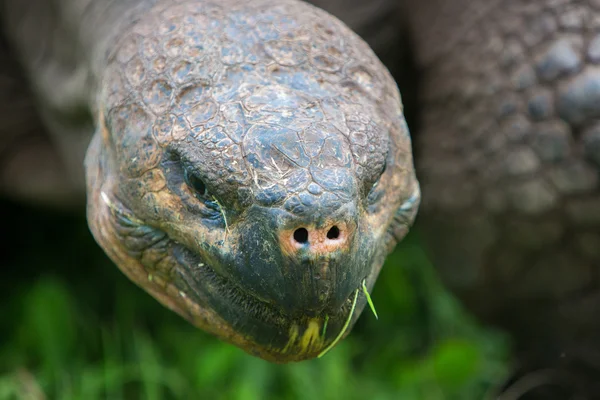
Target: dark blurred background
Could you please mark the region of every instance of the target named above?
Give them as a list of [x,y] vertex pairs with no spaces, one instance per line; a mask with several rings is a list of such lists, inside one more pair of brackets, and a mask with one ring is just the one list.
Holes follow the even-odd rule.
[[321,359],[289,365],[274,365],[253,357],[198,330],[163,307],[124,277],[97,246],[88,230],[83,209],[61,210],[33,207],[2,199],[2,244],[0,293],[0,399],[173,399],[196,398],[227,399],[458,399],[462,400],[494,398],[495,389],[505,381],[509,370],[510,344],[503,335],[479,326],[441,286],[419,240],[418,230],[412,232],[389,258],[372,293],[373,300],[380,317],[377,321],[367,308],[348,338]]

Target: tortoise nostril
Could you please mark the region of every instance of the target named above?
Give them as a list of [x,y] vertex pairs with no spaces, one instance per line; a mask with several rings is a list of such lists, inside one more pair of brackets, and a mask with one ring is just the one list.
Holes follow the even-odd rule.
[[339,238],[340,232],[339,228],[336,226],[334,226],[330,228],[330,229],[327,233],[327,238],[331,240]]
[[293,236],[294,240],[299,243],[303,244],[308,242],[308,233],[307,229],[303,228],[298,228],[300,229],[295,230]]

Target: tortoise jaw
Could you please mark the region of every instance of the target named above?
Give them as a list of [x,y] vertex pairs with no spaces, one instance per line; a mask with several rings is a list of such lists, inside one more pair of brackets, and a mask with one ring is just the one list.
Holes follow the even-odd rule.
[[[180,278],[176,280],[177,287],[202,309],[210,309],[217,313],[240,337],[252,344],[242,348],[249,353],[274,362],[283,363],[310,359],[318,356],[338,336],[349,316],[354,293],[346,300],[339,310],[324,311],[317,315],[287,315],[274,305],[263,301],[250,294],[231,281],[220,275],[206,263],[202,261],[201,256],[176,243],[174,254],[179,266],[177,271]],[[363,300],[360,307],[364,306]]]
[[[179,314],[195,326],[237,346],[250,354],[272,362],[285,363],[305,360],[317,357],[340,333],[349,317],[353,296],[349,297],[337,312],[333,311],[314,316],[305,315],[291,316],[285,314],[276,307],[253,296],[219,274],[205,262],[199,254],[188,249],[158,229],[145,225],[134,217],[116,200],[106,192],[98,191],[99,200],[89,205],[88,215],[92,232],[97,241],[124,274],[167,307]],[[167,275],[157,270],[157,265],[148,263],[144,253],[149,250],[158,250],[167,256],[160,259],[163,266],[168,265],[172,272]],[[124,232],[150,244],[146,249],[132,248],[124,236]],[[357,312],[353,313],[350,326],[355,322],[365,302],[362,298],[356,306]]]

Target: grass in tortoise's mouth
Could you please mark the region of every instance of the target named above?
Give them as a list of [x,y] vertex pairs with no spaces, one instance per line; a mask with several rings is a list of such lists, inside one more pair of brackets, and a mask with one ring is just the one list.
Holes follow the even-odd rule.
[[[289,325],[298,322],[293,316],[287,315],[271,304],[261,300],[241,289],[238,285],[219,274],[201,259],[199,255],[177,242],[172,240],[175,249],[174,253],[180,268],[178,272],[182,279],[177,286],[181,290],[194,296],[193,300],[200,304],[207,304],[218,312],[223,317],[221,308],[241,310],[245,317],[267,324],[274,333],[273,338],[283,335],[287,336],[289,332]],[[373,305],[363,280],[361,287],[357,288],[346,300],[340,309],[333,313],[327,313],[322,316],[324,323],[322,327],[322,336],[331,336],[334,332],[327,332],[327,323],[334,318],[343,323],[339,332],[328,345],[319,354],[319,358],[334,347],[347,330],[355,311],[359,293],[362,289],[368,303]],[[236,327],[236,322],[225,318],[232,326]],[[262,337],[268,343],[272,343],[269,339]],[[226,305],[218,304],[226,300]]]
[[[184,282],[195,282],[194,286],[187,285],[187,292],[195,293],[198,297],[195,301],[199,301],[204,296],[194,289],[201,285],[206,287],[205,282],[209,282],[209,286],[219,294],[224,294],[224,298],[228,299],[236,304],[237,308],[243,310],[256,320],[268,323],[285,329],[286,323],[293,322],[293,318],[284,314],[274,306],[259,299],[247,293],[232,282],[224,278],[203,262],[197,254],[176,242],[172,241],[181,252],[182,257],[177,257],[178,264],[184,268],[178,271]],[[377,320],[378,315],[366,286],[366,277],[352,294],[348,297],[342,306],[335,315],[340,318],[347,315],[339,332],[326,347],[323,341],[323,347],[318,355],[320,359],[340,341],[349,326],[355,311],[359,293],[362,291],[366,301]],[[325,338],[327,327],[331,314],[325,314],[323,318],[322,337]]]

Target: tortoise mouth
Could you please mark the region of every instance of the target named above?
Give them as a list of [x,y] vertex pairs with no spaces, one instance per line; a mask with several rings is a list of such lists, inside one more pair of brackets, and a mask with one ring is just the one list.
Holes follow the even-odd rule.
[[251,317],[273,324],[279,324],[286,320],[286,316],[274,306],[259,299],[246,291],[238,285],[215,271],[200,255],[174,240],[171,239],[174,249],[173,254],[179,266],[177,273],[182,279],[177,281],[178,289],[187,293],[200,305],[219,306],[226,298],[229,306],[233,305],[245,311]]
[[[202,256],[171,237],[162,229],[148,225],[134,216],[120,201],[102,192],[100,197],[105,205],[102,219],[92,218],[91,227],[98,241],[124,273],[158,300],[200,328],[208,331],[220,338],[238,346],[250,354],[275,362],[281,363],[304,360],[316,357],[343,332],[349,332],[352,325],[357,319],[366,302],[363,296],[353,304],[353,298],[357,299],[358,290],[350,295],[337,310],[325,310],[319,315],[287,315],[275,305],[264,301],[249,293],[238,284],[216,272]],[[351,309],[356,309],[356,313],[351,313]]]
[[257,348],[244,349],[254,355],[260,355],[264,352],[271,353],[277,361],[297,361],[315,357],[331,342],[338,336],[348,318],[352,307],[354,292],[347,298],[338,310],[325,310],[319,315],[288,315],[275,305],[264,301],[249,293],[236,283],[219,274],[197,253],[172,239],[173,255],[178,265],[177,272],[178,278],[174,282],[177,288],[202,308],[209,308],[216,312],[237,334],[252,342]]

